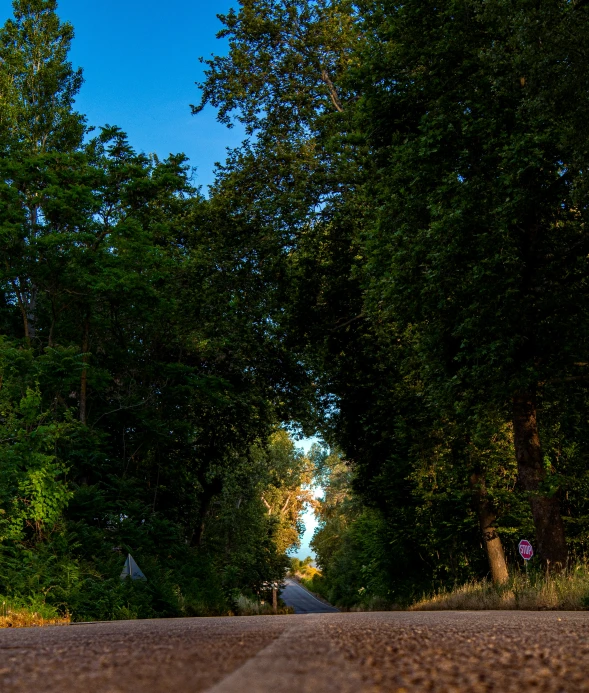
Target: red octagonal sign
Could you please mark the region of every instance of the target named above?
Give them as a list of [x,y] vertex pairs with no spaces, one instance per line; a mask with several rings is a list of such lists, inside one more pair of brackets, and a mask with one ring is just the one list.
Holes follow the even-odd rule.
[[524,539],[520,541],[519,546],[519,552],[523,559],[527,561],[531,559],[533,555],[533,548],[530,542]]

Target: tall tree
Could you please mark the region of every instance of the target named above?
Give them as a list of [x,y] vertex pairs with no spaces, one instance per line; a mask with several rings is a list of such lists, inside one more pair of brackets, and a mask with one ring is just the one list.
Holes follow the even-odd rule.
[[57,14],[57,0],[13,0],[14,18],[7,21],[0,31],[0,90],[3,97],[0,106],[0,146],[11,152],[20,151],[27,154],[38,154],[51,151],[71,151],[80,145],[85,129],[85,118],[73,110],[74,100],[83,82],[82,69],[74,70],[67,58],[74,35],[72,24],[61,22]]
[[[586,281],[586,140],[579,136],[579,108],[586,108],[586,7],[556,0],[545,4],[523,3],[514,6],[500,2],[427,4],[413,1],[400,6],[367,2],[360,5],[369,39],[360,64],[358,89],[363,94],[359,113],[377,162],[372,194],[381,202],[379,220],[367,235],[369,308],[375,320],[410,325],[421,374],[440,405],[466,414],[478,411],[484,401],[491,402],[512,421],[520,487],[529,497],[540,555],[547,564],[565,566],[567,555],[556,462],[542,446],[538,402],[548,397],[547,383],[578,378],[587,349]],[[555,95],[571,104],[565,110]]]
[[[57,0],[14,0],[14,19],[9,19],[0,31],[0,149],[5,157],[10,157],[13,164],[20,162],[21,170],[34,171],[34,158],[76,151],[80,146],[85,129],[85,118],[73,110],[74,99],[82,83],[82,71],[74,70],[67,58],[73,36],[73,29],[70,24],[62,23],[56,13]],[[12,268],[10,282],[13,294],[21,310],[25,338],[30,341],[36,337],[37,325],[37,306],[40,288],[30,276],[36,261],[31,252],[45,228],[45,220],[40,208],[40,192],[31,180],[29,185],[25,176],[20,176],[20,185],[13,185],[14,193],[20,196],[23,213],[20,219],[5,229],[2,245],[5,250],[3,269],[9,264]]]

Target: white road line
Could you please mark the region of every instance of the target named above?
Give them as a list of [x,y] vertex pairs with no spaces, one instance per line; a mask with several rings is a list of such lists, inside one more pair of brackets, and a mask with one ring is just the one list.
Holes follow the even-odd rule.
[[315,691],[323,693],[367,693],[375,691],[373,682],[366,683],[365,674],[346,660],[341,651],[326,635],[322,626],[325,618],[340,620],[342,615],[324,614],[309,614],[309,619],[292,619],[292,627],[288,627],[280,636],[215,685],[207,689],[205,693],[281,693],[295,689],[306,692]]

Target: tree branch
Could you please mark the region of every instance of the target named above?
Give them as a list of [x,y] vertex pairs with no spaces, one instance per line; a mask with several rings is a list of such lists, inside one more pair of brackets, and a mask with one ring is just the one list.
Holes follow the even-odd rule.
[[321,79],[326,85],[328,89],[331,100],[334,106],[339,113],[343,113],[344,110],[338,96],[337,91],[326,70],[324,68],[321,73]]
[[537,383],[541,386],[552,384],[558,384],[562,383],[589,380],[589,375],[581,375],[579,376],[572,376],[568,377],[551,379]]
[[329,330],[331,331],[335,331],[343,328],[358,320],[362,319],[366,316],[365,315],[364,313],[360,313],[360,314],[352,318],[340,325],[337,325]]

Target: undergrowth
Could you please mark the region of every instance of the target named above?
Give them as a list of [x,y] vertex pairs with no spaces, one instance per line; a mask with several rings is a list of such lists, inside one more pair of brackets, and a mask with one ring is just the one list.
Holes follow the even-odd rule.
[[23,600],[11,599],[0,597],[0,628],[12,628],[58,625],[68,625],[70,622],[70,617],[61,615],[56,608],[45,603],[41,602],[29,601],[28,603]]
[[528,575],[516,572],[505,586],[496,586],[486,580],[468,583],[449,590],[441,590],[435,594],[424,597],[409,607],[411,611],[424,610],[582,610],[589,609],[589,570],[584,564],[558,574],[548,575],[532,572]]
[[[265,601],[261,601],[242,595],[237,597],[235,604],[235,611],[237,616],[264,615],[274,615],[272,604]],[[279,615],[294,614],[294,608],[287,606],[283,603],[279,602],[277,613]]]

